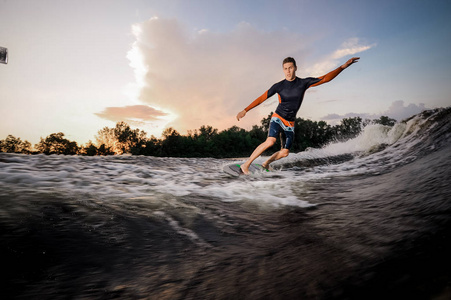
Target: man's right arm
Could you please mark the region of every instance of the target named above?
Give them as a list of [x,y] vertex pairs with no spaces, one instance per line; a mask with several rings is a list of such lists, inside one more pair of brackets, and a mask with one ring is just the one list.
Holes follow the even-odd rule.
[[248,111],[254,108],[259,105],[267,99],[268,99],[268,91],[266,91],[266,92],[256,99],[248,106],[242,111],[237,114],[237,119],[238,121],[245,116]]
[[247,112],[252,109],[259,105],[263,102],[268,99],[268,91],[267,91],[264,93],[259,97],[252,102],[249,106],[245,108],[246,113]]
[[262,103],[266,100],[274,95],[278,92],[280,85],[283,81],[280,82],[275,84],[268,90],[259,97],[256,99],[248,106],[242,111],[237,114],[237,119],[238,121],[245,116],[248,111],[254,108]]

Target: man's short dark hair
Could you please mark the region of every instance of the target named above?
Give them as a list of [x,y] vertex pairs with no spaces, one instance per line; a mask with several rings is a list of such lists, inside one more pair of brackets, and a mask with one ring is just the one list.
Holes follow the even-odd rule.
[[288,63],[293,63],[294,67],[298,67],[296,66],[296,62],[295,59],[291,57],[288,57],[283,60],[283,64]]

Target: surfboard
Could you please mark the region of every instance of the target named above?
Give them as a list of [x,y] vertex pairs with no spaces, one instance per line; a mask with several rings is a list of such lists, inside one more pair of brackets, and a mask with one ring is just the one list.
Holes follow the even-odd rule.
[[[223,171],[228,174],[233,176],[237,176],[244,175],[241,170],[240,167],[243,162],[239,162],[241,163],[234,163],[226,165],[223,167]],[[256,174],[264,172],[268,172],[270,171],[264,168],[259,164],[252,163],[249,169],[250,174]]]

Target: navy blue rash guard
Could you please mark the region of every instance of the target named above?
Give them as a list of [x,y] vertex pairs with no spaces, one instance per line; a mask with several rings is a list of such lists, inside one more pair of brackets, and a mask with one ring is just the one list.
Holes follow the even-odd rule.
[[268,90],[267,97],[269,98],[276,93],[279,95],[279,104],[275,112],[277,114],[287,121],[295,121],[296,115],[303,101],[304,96],[305,92],[311,85],[316,83],[320,81],[320,79],[311,77],[303,79],[296,77],[293,81],[283,80],[275,84]]
[[275,84],[267,91],[262,95],[253,101],[249,106],[245,108],[246,112],[257,106],[272,96],[277,93],[279,97],[279,104],[276,110],[275,115],[290,126],[294,126],[294,122],[296,118],[296,115],[302,103],[305,92],[310,86],[317,86],[330,81],[338,75],[343,69],[340,67],[322,76],[317,78],[312,77],[304,78],[295,77],[294,81],[289,81],[285,79]]

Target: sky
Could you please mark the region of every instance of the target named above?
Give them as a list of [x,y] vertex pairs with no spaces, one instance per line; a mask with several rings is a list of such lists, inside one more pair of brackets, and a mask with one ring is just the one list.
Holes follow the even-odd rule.
[[52,133],[63,132],[67,139],[76,141],[80,145],[95,140],[96,133],[104,127],[114,127],[117,122],[123,121],[159,138],[165,128],[172,127],[182,134],[206,124],[222,130],[235,126],[249,129],[277,107],[277,97],[272,97],[250,112],[239,123],[234,116],[277,82],[283,80],[282,61],[287,56],[295,57],[298,65],[297,77],[317,77],[333,70],[354,56],[361,57],[360,61],[345,70],[332,81],[307,91],[298,117],[335,124],[345,117],[379,118],[382,114],[400,120],[427,109],[451,106],[451,2],[447,0],[419,1],[415,0],[341,1],[280,0],[276,1],[206,0],[130,0],[126,1],[0,0],[0,46],[8,49],[8,64],[0,64],[0,140],[10,134],[34,144]]

